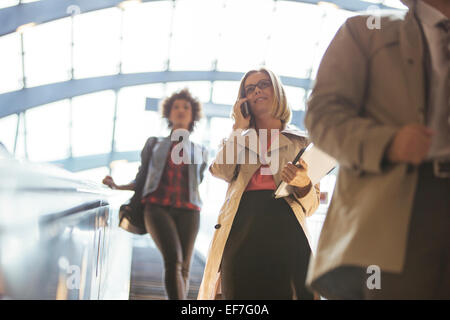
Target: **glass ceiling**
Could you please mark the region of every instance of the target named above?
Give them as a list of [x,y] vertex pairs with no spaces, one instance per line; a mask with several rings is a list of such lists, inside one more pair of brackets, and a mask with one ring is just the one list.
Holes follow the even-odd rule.
[[[85,79],[110,75],[165,71],[206,71],[243,72],[264,65],[280,76],[314,79],[321,59],[329,43],[344,20],[358,13],[340,9],[332,5],[307,4],[294,1],[267,0],[177,0],[144,2],[122,8],[113,7],[68,17],[45,23],[0,37],[0,94],[76,79]],[[202,81],[159,83],[125,87],[117,91],[109,90],[78,96],[33,108],[21,113],[0,118],[0,140],[15,157],[36,161],[53,161],[71,158],[78,159],[115,152],[140,152],[148,136],[168,134],[166,125],[157,112],[144,110],[147,97],[160,99],[183,87],[188,87],[201,101],[230,106],[236,99],[239,81]],[[216,216],[225,194],[226,184],[207,173],[199,191],[205,201],[202,217],[202,231],[198,242],[202,251],[206,254]],[[232,120],[222,117],[213,117],[201,121],[191,138],[209,147],[213,155],[220,141],[230,130]],[[139,163],[121,160],[79,172],[80,177],[100,182],[105,174],[113,174],[117,183],[127,183],[134,177]],[[304,110],[306,97],[310,88],[285,86],[289,103],[294,110]],[[330,176],[321,182],[321,189],[331,197],[334,186],[334,177]],[[0,9],[37,0],[0,0]],[[372,1],[404,9],[399,0]],[[316,242],[322,222],[312,232]],[[320,212],[326,212],[326,206],[321,206]]]
[[[76,79],[83,79],[111,75],[161,71],[227,71],[242,72],[264,65],[282,76],[314,79],[321,59],[331,39],[345,19],[356,14],[330,5],[309,4],[293,1],[255,0],[178,0],[174,1],[152,1],[88,12],[38,25],[0,37],[0,94]],[[155,112],[145,110],[145,97],[161,98],[187,85],[203,102],[230,105],[235,101],[239,82],[235,81],[205,81],[162,83],[123,88],[117,91],[99,92],[34,108],[20,114],[0,118],[0,139],[11,152],[35,161],[48,161],[111,151],[113,138],[115,151],[139,150],[149,134],[159,134],[165,127]],[[304,102],[309,88],[286,86],[288,98],[293,110],[305,110]],[[37,1],[0,0],[0,8]],[[402,8],[399,0],[373,2]],[[51,147],[45,148],[39,142],[53,140]],[[92,129],[104,133],[94,137]],[[211,123],[202,125],[207,131]],[[149,128],[148,121],[156,123]]]

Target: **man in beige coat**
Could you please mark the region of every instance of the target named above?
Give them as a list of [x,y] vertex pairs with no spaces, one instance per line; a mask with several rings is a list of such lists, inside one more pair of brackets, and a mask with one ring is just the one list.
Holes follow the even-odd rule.
[[338,32],[323,58],[309,103],[305,122],[314,143],[339,161],[340,168],[336,187],[319,242],[317,252],[309,267],[307,284],[328,299],[450,299],[450,133],[449,80],[450,0],[402,0],[410,8],[405,17],[381,17],[379,28],[369,28],[368,15],[349,18]]

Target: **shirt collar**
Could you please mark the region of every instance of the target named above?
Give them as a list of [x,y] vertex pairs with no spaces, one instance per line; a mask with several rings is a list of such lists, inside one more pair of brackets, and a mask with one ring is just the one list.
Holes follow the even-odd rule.
[[444,20],[447,20],[447,17],[441,12],[423,1],[417,1],[417,7],[416,11],[418,19],[424,24],[429,26],[431,27],[435,27],[441,22]]

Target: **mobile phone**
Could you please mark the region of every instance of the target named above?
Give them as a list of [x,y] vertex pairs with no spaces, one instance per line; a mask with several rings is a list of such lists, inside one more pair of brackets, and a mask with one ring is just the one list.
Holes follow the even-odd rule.
[[241,104],[241,112],[244,118],[247,118],[250,114],[248,104],[249,103],[245,102]]

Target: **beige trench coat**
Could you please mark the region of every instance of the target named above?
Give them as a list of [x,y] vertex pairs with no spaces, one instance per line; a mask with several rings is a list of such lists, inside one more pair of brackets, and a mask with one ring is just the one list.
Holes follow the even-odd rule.
[[383,162],[385,152],[390,142],[401,126],[414,123],[424,124],[424,111],[426,106],[425,91],[424,43],[419,25],[411,10],[405,17],[382,17],[381,29],[368,30],[367,25],[368,16],[359,16],[348,19],[338,32],[323,58],[309,103],[305,122],[314,143],[339,161],[340,168],[334,193],[320,237],[316,253],[310,264],[307,279],[309,285],[326,273],[340,266],[352,265],[365,267],[376,264],[383,271],[400,273],[404,266],[408,229],[417,182],[417,170],[405,164],[389,165]]
[[[224,248],[236,213],[240,202],[241,197],[248,183],[253,175],[261,165],[259,157],[256,164],[241,164],[238,176],[232,180],[236,165],[237,164],[220,164],[218,159],[225,159],[226,155],[227,144],[233,145],[233,139],[229,139],[222,147],[210,167],[210,172],[215,176],[228,182],[229,184],[225,202],[220,211],[217,224],[218,228],[215,232],[209,250],[203,277],[199,291],[198,298],[202,300],[215,299],[220,292],[220,265]],[[281,181],[280,175],[282,169],[288,162],[293,160],[298,152],[307,144],[306,138],[298,131],[288,127],[288,128],[282,131],[279,137],[279,144],[278,149],[272,145],[270,150],[272,155],[277,149],[279,153],[278,171],[273,174],[276,185]],[[304,197],[299,198],[295,192],[289,196],[284,198],[292,209],[299,223],[310,241],[308,231],[306,225],[306,217],[314,213],[319,204],[320,194],[319,186],[315,185]],[[248,156],[249,152],[257,154],[257,150],[247,144],[241,144],[242,150]],[[237,152],[235,152],[234,163],[236,163]],[[243,134],[244,136],[248,135],[248,131]]]

